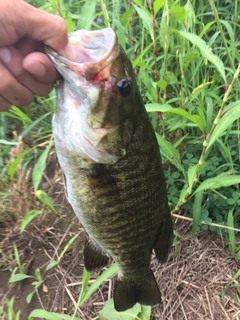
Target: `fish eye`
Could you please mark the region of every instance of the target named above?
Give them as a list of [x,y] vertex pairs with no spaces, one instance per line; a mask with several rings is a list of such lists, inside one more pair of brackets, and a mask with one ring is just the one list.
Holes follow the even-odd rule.
[[121,96],[125,97],[129,95],[131,91],[131,87],[130,82],[126,79],[125,78],[121,80],[117,83],[117,89]]

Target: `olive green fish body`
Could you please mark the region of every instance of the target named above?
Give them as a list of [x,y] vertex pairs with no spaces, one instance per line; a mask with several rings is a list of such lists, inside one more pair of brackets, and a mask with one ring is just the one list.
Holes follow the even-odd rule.
[[[107,265],[111,256],[119,267],[118,278],[114,292],[114,302],[116,310],[121,311],[130,308],[137,302],[148,305],[159,303],[161,298],[157,284],[150,268],[151,255],[153,248],[160,262],[165,262],[172,243],[172,223],[167,198],[166,188],[159,150],[156,138],[137,87],[131,63],[114,39],[110,53],[106,50],[106,57],[95,65],[92,55],[89,59],[91,63],[90,67],[75,65],[67,68],[64,72],[54,58],[53,61],[65,80],[58,89],[58,99],[56,113],[53,119],[53,130],[58,158],[65,175],[68,201],[86,230],[89,236],[84,252],[84,262],[87,270],[92,271]],[[76,72],[81,74],[81,80],[78,87],[78,80],[71,82],[75,76]],[[102,36],[96,33],[97,37]]]

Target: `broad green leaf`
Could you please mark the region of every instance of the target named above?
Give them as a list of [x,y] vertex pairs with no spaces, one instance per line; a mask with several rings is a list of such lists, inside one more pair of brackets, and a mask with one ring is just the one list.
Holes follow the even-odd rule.
[[16,169],[20,162],[28,153],[32,151],[32,147],[31,149],[28,149],[24,151],[12,162],[8,168],[8,171],[7,172],[11,180],[13,180]]
[[59,262],[57,261],[52,261],[46,266],[45,271],[45,272],[55,267]]
[[189,194],[188,189],[188,187],[187,182],[183,187],[180,193],[179,200],[178,199],[178,204],[176,205],[180,206],[178,205],[182,205],[183,200],[185,201],[183,202],[187,202],[184,200]]
[[49,144],[49,145],[41,154],[36,163],[34,166],[32,173],[32,178],[34,189],[35,192],[37,190],[42,179],[42,176],[44,171],[46,167],[46,161],[49,153],[52,146],[53,142]]
[[165,2],[167,0],[155,0],[153,5],[154,11],[154,15],[156,16],[158,12],[161,8]]
[[141,305],[141,311],[137,316],[138,319],[141,320],[150,320],[151,316],[151,306],[149,306]]
[[161,89],[165,91],[167,87],[168,84],[166,80],[162,79],[157,82],[157,86]]
[[41,272],[39,268],[36,268],[35,273],[36,278],[41,281],[42,281],[42,279]]
[[185,8],[178,5],[171,7],[170,13],[176,17],[177,19],[178,20],[183,23],[185,22],[186,12]]
[[200,219],[201,210],[202,206],[203,190],[200,191],[196,193],[194,202],[193,207],[193,216],[192,233],[192,237],[194,238],[196,234],[198,226]]
[[34,278],[35,277],[24,274],[14,274],[14,275],[10,277],[9,282],[10,283],[12,283],[24,280],[29,278],[33,278],[34,280]]
[[72,19],[65,19],[65,21],[67,25],[67,29],[69,33],[70,33],[74,31],[75,25]]
[[208,150],[218,138],[229,128],[236,119],[240,118],[240,100],[237,101],[233,103],[235,104],[229,104],[231,105],[227,106],[227,109],[217,124],[210,138],[209,139],[207,148]]
[[47,192],[45,192],[41,190],[37,190],[36,192],[35,190],[35,194],[38,199],[44,204],[46,205],[55,212],[56,212],[56,209],[55,209],[51,199],[46,193]]
[[35,292],[36,291],[33,291],[29,293],[26,298],[26,301],[28,304],[31,303],[33,296]]
[[21,234],[28,224],[38,215],[42,213],[42,211],[36,210],[32,210],[25,214],[25,216],[23,218],[20,229],[20,234]]
[[90,30],[95,17],[96,16],[95,9],[97,2],[97,0],[90,0],[92,1],[86,0],[84,4],[82,5],[81,10],[81,14],[78,21],[77,28],[80,29]]
[[165,78],[168,84],[169,83],[174,84],[178,82],[178,79],[174,73],[168,70],[165,74],[166,78]]
[[198,167],[198,165],[193,165],[189,167],[188,172],[188,190],[189,194],[191,194],[193,185],[195,181],[196,176]]
[[215,189],[222,187],[226,187],[232,185],[236,185],[240,183],[240,175],[232,175],[228,173],[224,173],[212,178],[208,179],[202,182],[199,187],[198,187],[194,193],[195,194],[200,191],[202,190]]
[[175,30],[175,32],[177,32],[187,39],[191,42],[198,47],[204,57],[214,65],[224,80],[225,84],[227,84],[226,76],[225,73],[224,66],[222,61],[217,55],[213,54],[211,48],[207,45],[205,41],[203,40],[197,35],[184,31],[179,31]]
[[74,319],[72,316],[64,314],[60,314],[40,309],[36,309],[32,311],[28,317],[28,320],[33,320],[33,318],[40,318],[48,320],[82,320],[78,317],[74,317]]
[[114,307],[113,299],[111,299],[107,301],[103,309],[103,310],[100,311],[99,315],[101,320],[132,320],[137,319],[138,314],[140,314],[141,310],[141,306],[139,303],[135,304],[132,308],[122,312],[117,312]]
[[158,134],[156,134],[157,139],[160,147],[160,150],[163,156],[167,158],[170,162],[180,170],[183,172],[184,176],[186,175],[185,169],[183,167],[180,160],[180,155],[178,151],[174,146],[164,138]]
[[166,112],[173,108],[168,104],[151,103],[149,103],[145,105],[145,107],[148,113],[149,112]]
[[188,119],[193,122],[199,127],[202,132],[204,132],[204,124],[201,117],[198,115],[190,115],[186,110],[178,108],[171,108],[173,109],[169,109],[167,112],[180,115]]
[[190,195],[192,191],[192,188],[198,175],[201,171],[207,164],[205,161],[204,163],[190,166],[188,170],[188,191]]
[[145,8],[145,10],[133,4],[133,5],[136,10],[136,11],[141,19],[143,23],[144,28],[146,28],[146,29],[150,35],[152,40],[154,40],[154,36],[152,20],[151,14]]

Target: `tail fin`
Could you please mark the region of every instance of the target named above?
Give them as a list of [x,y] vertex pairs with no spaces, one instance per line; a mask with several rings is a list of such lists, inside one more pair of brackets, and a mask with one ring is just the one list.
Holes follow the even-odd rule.
[[161,295],[159,289],[152,271],[150,272],[141,282],[137,283],[132,282],[128,281],[124,281],[118,280],[116,283],[114,291],[114,297],[113,295],[115,309],[118,311],[123,311],[132,307],[138,302],[144,305],[153,305],[161,303]]

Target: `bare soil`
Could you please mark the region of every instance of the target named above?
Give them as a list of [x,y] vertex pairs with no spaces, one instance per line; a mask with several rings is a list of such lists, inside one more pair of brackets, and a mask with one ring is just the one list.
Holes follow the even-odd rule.
[[[51,197],[57,210],[57,215],[51,214],[47,208],[41,205],[32,192],[28,174],[9,185],[3,185],[9,193],[8,198],[3,200],[0,205],[0,297],[1,305],[6,309],[6,298],[15,297],[14,307],[15,311],[21,310],[21,320],[26,320],[33,309],[41,309],[70,315],[74,313],[82,284],[83,261],[82,255],[85,239],[85,233],[75,217],[70,206],[66,201],[61,172],[56,162],[50,161],[40,189],[47,192]],[[175,229],[183,238],[176,237],[167,263],[161,266],[153,255],[152,266],[162,294],[162,304],[153,308],[151,319],[168,320],[227,319],[240,319],[240,301],[239,278],[229,285],[232,278],[239,271],[240,266],[228,250],[228,245],[224,239],[209,231],[200,231],[193,240],[191,236],[191,223],[180,219],[175,219]],[[108,299],[112,296],[114,278],[106,281],[78,310],[80,317],[85,320],[98,319],[98,314]],[[34,276],[36,268],[40,268],[43,278],[43,282],[39,289],[34,293],[31,303],[26,302],[27,295],[34,290],[33,279],[27,279],[10,285],[8,281],[17,263],[13,253],[13,242],[17,246],[21,263],[26,265],[26,274]],[[22,217],[30,210],[38,210],[43,209],[43,213],[32,220],[22,234],[19,233]],[[79,237],[62,256],[68,240],[80,231]],[[44,272],[47,265],[54,260],[60,262],[50,271]],[[101,273],[93,273],[90,282],[94,280]]]

